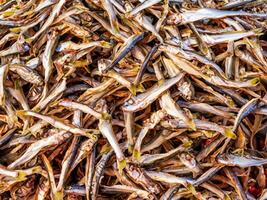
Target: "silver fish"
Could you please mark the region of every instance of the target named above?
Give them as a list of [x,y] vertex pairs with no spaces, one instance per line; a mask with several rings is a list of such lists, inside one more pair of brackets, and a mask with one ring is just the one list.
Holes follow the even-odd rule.
[[103,171],[107,163],[111,157],[113,153],[112,149],[111,151],[110,151],[106,154],[103,155],[100,160],[97,164],[95,168],[95,171],[94,176],[92,182],[92,186],[91,191],[92,199],[96,199],[96,197],[98,193],[98,189],[100,185],[100,180],[102,175],[104,171]]
[[267,14],[263,13],[250,13],[243,11],[231,11],[221,10],[209,8],[202,8],[191,11],[185,10],[184,12],[177,14],[175,14],[169,17],[167,22],[170,24],[185,24],[196,21],[206,19],[215,19],[227,17],[236,16],[247,16],[252,17],[267,18]]
[[133,35],[126,40],[120,50],[116,53],[115,57],[112,61],[105,69],[101,69],[103,73],[107,72],[108,70],[112,68],[116,65],[125,57],[127,53],[129,53],[134,46],[140,41],[144,38],[144,33],[140,33],[142,34]]
[[259,166],[265,165],[267,163],[267,159],[257,158],[258,157],[244,156],[240,156],[232,154],[222,154],[224,155],[220,155],[217,157],[217,161],[221,164],[223,164],[229,166],[236,166],[244,168],[246,167]]
[[128,17],[131,17],[135,15],[141,11],[154,5],[155,4],[159,3],[161,0],[146,0],[144,1],[139,5],[134,8],[134,9],[129,12]]
[[185,74],[183,73],[181,73],[175,77],[172,78],[165,81],[162,85],[158,86],[156,85],[144,93],[138,95],[134,98],[129,101],[123,106],[123,110],[127,112],[135,112],[143,109],[153,102],[165,91],[178,82],[183,78]]
[[257,98],[253,98],[255,99],[252,99],[244,105],[243,105],[239,111],[234,123],[233,129],[231,130],[235,131],[238,127],[243,118],[244,118],[250,114],[252,112],[257,109],[258,101],[259,99]]
[[171,184],[181,184],[185,186],[187,186],[187,184],[193,184],[194,182],[194,180],[190,178],[182,177],[177,177],[173,175],[167,173],[151,171],[146,171],[145,173],[151,178],[156,181],[160,181]]
[[104,8],[107,12],[109,17],[110,23],[113,30],[113,32],[119,32],[119,23],[117,19],[115,11],[112,4],[110,0],[101,0],[102,4]]

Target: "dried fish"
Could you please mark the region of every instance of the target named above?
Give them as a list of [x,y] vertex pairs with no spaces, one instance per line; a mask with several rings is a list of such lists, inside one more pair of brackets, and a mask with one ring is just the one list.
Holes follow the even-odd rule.
[[266,38],[267,0],[216,0],[162,0],[84,0],[80,1],[62,0],[0,0],[0,185],[0,199],[69,199],[150,199],[172,200],[179,199],[198,199],[202,200],[227,199],[266,199],[266,189],[267,163],[266,159],[267,141],[266,133],[267,99],[266,91],[267,75],[267,45]]
[[143,39],[144,35],[144,33],[140,33],[142,34],[134,35],[133,35],[127,39],[119,51],[115,56],[115,57],[111,63],[104,69],[102,69],[99,71],[106,72],[112,68],[116,65],[125,57],[127,53],[129,53],[134,46],[141,40]]
[[[30,111],[17,111],[17,115],[23,118],[23,116],[29,116],[36,117],[43,120],[48,123],[55,127],[56,128],[62,129],[66,131],[68,131],[74,134],[80,134],[89,137],[95,137],[88,132],[89,130],[78,128],[74,126],[70,125],[64,123],[59,120],[54,119],[51,117],[43,115]],[[97,134],[97,131],[93,130],[93,134]]]
[[126,161],[123,153],[120,147],[113,132],[112,126],[110,122],[107,120],[100,119],[99,122],[99,129],[103,135],[104,136],[106,137],[110,144],[113,148],[117,158],[118,162],[118,166],[120,173],[126,165]]
[[110,23],[113,30],[113,32],[119,32],[119,25],[116,15],[115,11],[112,4],[110,0],[104,0],[100,1],[102,2],[104,8],[107,12],[109,16]]
[[110,186],[102,186],[101,190],[105,192],[106,193],[134,193],[139,197],[145,199],[153,199],[153,196],[147,192],[147,191],[132,187],[123,185],[114,185]]
[[127,112],[136,112],[136,111],[144,109],[145,107],[155,101],[158,96],[166,90],[178,82],[183,78],[184,74],[185,73],[180,73],[180,74],[173,78],[166,80],[163,84],[159,85],[153,85],[155,86],[149,89],[151,90],[146,91],[146,92],[139,95],[138,95],[130,100],[124,105],[123,110]]
[[100,182],[102,174],[103,174],[103,169],[104,171],[105,166],[113,153],[113,151],[111,151],[106,154],[105,153],[97,164],[95,168],[94,177],[93,175],[92,184],[91,193],[92,199],[95,199],[97,195],[99,186],[100,186]]
[[41,76],[35,71],[30,68],[29,68],[25,66],[16,65],[13,65],[9,66],[10,71],[12,71],[16,73],[23,79],[28,82],[33,83],[31,84],[41,85],[43,84],[43,80]]
[[128,15],[130,17],[134,16],[135,15],[142,10],[143,10],[150,7],[151,6],[160,2],[160,0],[145,0],[147,1],[143,1],[140,5],[136,7],[132,10],[130,12]]
[[258,13],[250,13],[242,11],[233,11],[221,10],[209,8],[198,8],[200,9],[192,10],[186,10],[180,14],[171,15],[168,20],[169,23],[176,24],[184,24],[197,21],[199,20],[208,19],[215,19],[227,17],[236,16],[241,16],[260,17],[265,18],[267,17],[265,13],[262,14]]
[[146,171],[146,173],[148,176],[154,180],[158,181],[162,181],[166,183],[175,184],[181,184],[185,186],[187,186],[187,184],[191,184],[194,183],[194,180],[190,178],[178,177],[175,176],[167,173],[159,172],[150,171]]
[[44,78],[45,86],[43,93],[43,98],[45,98],[47,93],[48,81],[54,67],[53,66],[52,56],[55,49],[56,43],[57,41],[57,37],[55,32],[53,32],[49,38],[43,55],[42,60],[42,64],[44,68],[45,72]]
[[183,147],[179,147],[170,151],[166,153],[158,154],[146,154],[141,156],[140,161],[139,161],[141,165],[147,165],[152,164],[157,161],[161,160],[165,158],[167,158],[179,152],[185,151],[186,149],[182,146]]
[[239,156],[231,154],[227,154],[223,155],[219,155],[218,160],[219,163],[230,166],[248,167],[255,166],[261,166],[265,164],[266,164],[267,160],[265,159],[258,158],[246,156]]
[[32,144],[22,156],[14,162],[9,165],[8,168],[13,169],[20,165],[21,165],[30,160],[42,150],[43,148],[54,145],[58,145],[71,136],[71,134],[64,131],[60,131],[51,136],[38,141]]
[[258,104],[258,98],[255,98],[251,100],[244,105],[240,110],[235,120],[233,130],[234,132],[237,129],[239,124],[243,118],[244,118],[256,109]]

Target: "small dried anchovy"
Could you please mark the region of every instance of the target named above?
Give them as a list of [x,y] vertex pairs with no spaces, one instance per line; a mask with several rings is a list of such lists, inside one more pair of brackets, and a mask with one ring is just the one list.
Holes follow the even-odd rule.
[[0,199],[85,199],[89,200],[106,199],[159,199],[163,200],[180,199],[217,199],[226,200],[267,199],[267,96],[266,92],[267,78],[267,0],[197,0],[27,0],[0,0],[0,183]]

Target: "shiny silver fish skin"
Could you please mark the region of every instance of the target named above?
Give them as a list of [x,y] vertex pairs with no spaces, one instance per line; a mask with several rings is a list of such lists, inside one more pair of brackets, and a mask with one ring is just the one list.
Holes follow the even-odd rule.
[[267,163],[267,159],[258,158],[254,157],[246,156],[239,156],[231,154],[225,154],[223,155],[219,155],[217,159],[217,161],[221,164],[223,164],[229,166],[238,166],[243,168],[248,167],[257,166],[261,166]]
[[235,130],[239,127],[238,126],[242,119],[246,117],[247,116],[257,108],[259,98],[255,98],[251,100],[245,104],[245,105],[241,107],[240,111],[239,111],[234,123],[233,131],[237,131]]
[[127,112],[132,112],[140,110],[144,108],[149,104],[153,102],[157,97],[167,89],[169,88],[178,82],[183,78],[184,74],[183,72],[175,77],[167,80],[161,85],[160,86],[156,86],[156,85],[147,92],[141,95],[137,96],[133,99],[133,103],[131,103],[131,101],[127,103],[123,106],[123,110]]
[[208,19],[216,19],[225,17],[236,16],[245,16],[258,17],[267,18],[267,14],[250,13],[242,11],[231,11],[221,10],[209,8],[201,8],[194,11],[185,11],[180,14],[177,14],[177,16],[170,16],[168,20],[169,23],[174,24],[184,24],[197,21],[199,20]]
[[124,45],[122,49],[117,53],[116,58],[114,58],[112,62],[106,67],[108,68],[102,69],[103,74],[104,73],[108,71],[108,70],[112,68],[120,62],[120,60],[122,60],[126,55],[126,54],[130,52],[131,50],[136,44],[137,43],[144,38],[144,33],[142,33],[138,35],[134,35],[127,40]]

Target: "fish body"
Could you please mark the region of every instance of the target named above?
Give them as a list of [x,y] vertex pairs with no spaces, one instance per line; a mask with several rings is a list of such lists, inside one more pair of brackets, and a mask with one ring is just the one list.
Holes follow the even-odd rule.
[[131,17],[135,15],[141,11],[154,5],[155,4],[159,3],[161,0],[146,0],[144,1],[139,5],[132,10],[130,12],[128,15],[128,17]]
[[251,100],[241,107],[240,111],[239,111],[234,123],[233,130],[233,131],[237,131],[236,130],[238,127],[241,121],[252,112],[257,109],[258,102],[258,98],[255,98]]
[[209,19],[216,19],[220,18],[237,16],[241,16],[258,17],[266,19],[267,18],[267,14],[263,13],[264,14],[256,13],[250,13],[243,11],[235,11],[225,10],[221,10],[210,8],[201,8],[192,11],[188,11],[186,10],[180,14],[177,14],[177,16],[170,16],[168,20],[168,23],[173,24],[185,24],[193,22],[200,20]]
[[124,111],[129,112],[133,112],[144,109],[147,106],[157,99],[157,97],[172,86],[178,82],[183,78],[184,74],[185,73],[181,73],[175,77],[172,78],[165,81],[162,85],[158,86],[157,85],[144,93],[143,93],[140,95],[138,95],[134,98],[133,99],[134,102],[129,102],[124,104],[123,109]]
[[102,71],[104,73],[108,71],[108,70],[112,68],[116,65],[125,57],[127,53],[129,53],[134,46],[140,41],[144,38],[144,33],[140,33],[142,34],[133,35],[126,40],[123,46],[115,56],[115,57],[112,61],[107,67],[107,68]]
[[217,159],[217,161],[221,164],[223,164],[229,166],[236,166],[244,168],[248,167],[259,166],[265,165],[267,163],[267,159],[263,159],[254,157],[246,156],[239,156],[232,154],[225,154],[223,155],[219,155]]

